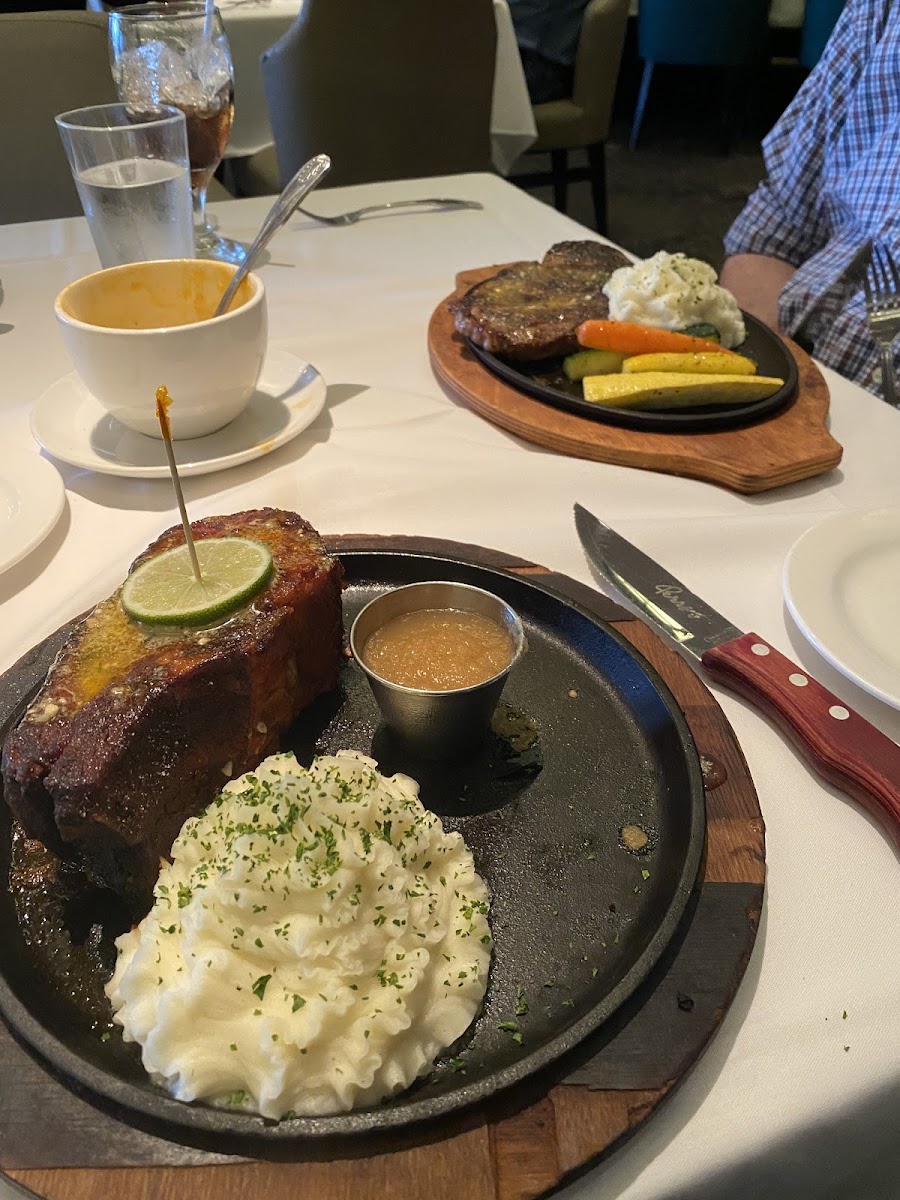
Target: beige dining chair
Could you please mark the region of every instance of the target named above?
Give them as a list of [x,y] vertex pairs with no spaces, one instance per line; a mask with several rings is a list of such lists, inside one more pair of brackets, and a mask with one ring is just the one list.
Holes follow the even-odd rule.
[[5,223],[78,215],[82,212],[54,118],[59,113],[79,107],[117,101],[116,89],[111,75],[107,43],[107,18],[83,11],[46,11],[26,14],[0,14],[0,102],[6,115],[0,125],[0,222]]
[[[605,143],[608,136],[628,17],[629,0],[591,0],[584,12],[576,55],[572,96],[536,105],[533,109],[538,137],[527,153],[551,153],[551,171],[516,174],[511,181],[525,187],[553,184],[555,208],[566,212],[568,183],[590,179],[596,227],[599,233],[607,233],[607,219]],[[568,152],[584,148],[588,159],[588,166],[569,166]]]
[[278,190],[308,158],[322,151],[331,155],[333,166],[325,184],[332,186],[491,169],[490,122],[497,32],[491,0],[306,0],[293,26],[262,56],[261,69],[275,147],[234,168],[239,189],[256,194]]

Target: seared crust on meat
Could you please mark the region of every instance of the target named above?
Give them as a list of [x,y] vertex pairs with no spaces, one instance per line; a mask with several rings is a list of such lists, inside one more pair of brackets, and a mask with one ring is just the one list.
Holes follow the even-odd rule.
[[493,353],[520,360],[535,360],[568,354],[578,349],[576,330],[584,320],[608,317],[608,300],[601,289],[614,270],[630,262],[619,250],[598,242],[585,240],[558,243],[551,247],[541,262],[521,262],[505,268],[490,278],[476,285],[449,306],[455,318],[456,329],[476,344]]
[[[4,797],[26,833],[61,854],[79,853],[93,873],[141,907],[148,904],[160,857],[167,854],[185,819],[202,811],[229,779],[249,769],[278,747],[280,736],[303,708],[336,684],[342,660],[341,565],[328,556],[318,533],[299,515],[270,508],[204,519],[191,524],[195,539],[245,535],[268,545],[276,570],[268,586],[245,607],[218,625],[190,629],[141,627],[123,611],[118,592],[98,605],[70,636],[37,697],[3,747]],[[185,541],[181,526],[166,531],[133,565]]]

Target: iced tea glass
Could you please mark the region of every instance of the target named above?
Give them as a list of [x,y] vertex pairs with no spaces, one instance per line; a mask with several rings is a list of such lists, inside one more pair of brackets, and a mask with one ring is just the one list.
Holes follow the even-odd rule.
[[233,72],[230,50],[219,12],[193,0],[176,3],[147,3],[109,13],[110,49],[112,68],[121,100],[132,110],[140,111],[168,104],[182,110],[186,120],[194,214],[196,255],[239,264],[245,258],[244,246],[216,234],[206,219],[206,193],[214,173],[221,160],[229,138],[233,116]]

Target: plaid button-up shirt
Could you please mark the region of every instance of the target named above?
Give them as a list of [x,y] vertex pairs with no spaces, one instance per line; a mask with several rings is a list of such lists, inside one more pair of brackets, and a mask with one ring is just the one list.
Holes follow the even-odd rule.
[[782,330],[806,344],[821,361],[877,394],[881,392],[877,348],[867,329],[861,279],[871,241],[882,242],[900,259],[900,3],[895,0],[848,0],[820,61],[763,143],[767,174],[725,237],[726,254],[755,253],[777,257],[798,268],[779,296],[778,311]]

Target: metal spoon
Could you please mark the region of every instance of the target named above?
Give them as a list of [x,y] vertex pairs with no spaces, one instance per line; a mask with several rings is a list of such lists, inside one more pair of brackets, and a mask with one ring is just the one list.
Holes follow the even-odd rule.
[[285,224],[303,199],[321,180],[330,169],[331,163],[329,156],[322,154],[311,159],[303,165],[285,187],[269,211],[257,235],[248,250],[244,261],[235,273],[218,304],[213,315],[218,316],[226,311],[240,284],[249,272],[260,253],[277,230]]

